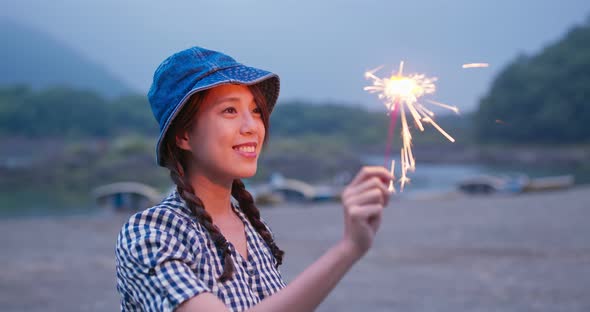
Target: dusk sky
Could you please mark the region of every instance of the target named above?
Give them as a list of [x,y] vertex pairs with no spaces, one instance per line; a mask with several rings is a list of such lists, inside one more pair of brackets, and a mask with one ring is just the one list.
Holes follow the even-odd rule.
[[[397,68],[400,60],[404,60],[406,73],[418,72],[439,78],[434,99],[454,105],[465,111],[473,110],[497,73],[520,53],[534,53],[563,36],[573,26],[583,22],[590,17],[590,0],[550,1],[546,0],[452,1],[319,1],[295,0],[225,1],[123,1],[119,0],[81,1],[10,0],[3,2],[0,18],[7,18],[47,33],[100,64],[141,93],[145,93],[150,86],[153,73],[158,64],[171,53],[195,45],[225,52],[243,63],[273,71],[281,76],[282,85],[280,101],[302,99],[317,102],[331,101],[362,105],[378,109],[384,108],[376,97],[362,90],[369,82],[362,76],[366,70],[385,65],[384,75]],[[463,70],[460,65],[471,62],[489,62],[490,68]]]

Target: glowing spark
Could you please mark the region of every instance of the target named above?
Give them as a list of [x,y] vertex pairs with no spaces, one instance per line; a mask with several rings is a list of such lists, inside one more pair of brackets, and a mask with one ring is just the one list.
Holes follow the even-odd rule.
[[489,67],[489,64],[487,63],[470,63],[466,64],[464,64],[463,63],[462,68],[484,68]]
[[452,111],[457,114],[460,112],[456,106],[453,106],[439,102],[431,100],[426,100],[427,102],[438,106],[444,108],[448,109]]
[[[418,103],[418,99],[425,95],[434,93],[436,89],[435,83],[438,79],[435,77],[428,77],[422,74],[412,74],[405,77],[403,73],[404,62],[402,61],[396,74],[389,77],[381,78],[375,75],[383,66],[381,66],[365,73],[365,78],[372,80],[372,85],[364,87],[364,90],[373,93],[378,93],[378,98],[383,100],[389,114],[400,112],[402,147],[400,151],[400,159],[401,177],[399,178],[400,188],[402,192],[405,184],[411,182],[406,172],[415,170],[415,160],[412,151],[412,137],[406,115],[406,109],[408,112],[418,129],[424,131],[424,124],[430,124],[451,142],[456,141],[434,121],[435,114],[430,110],[420,103]],[[447,104],[431,100],[425,100],[429,103],[452,111],[457,114],[459,113],[458,108]],[[388,137],[386,156],[386,162],[389,158],[389,147],[392,139]],[[390,131],[395,123],[396,115],[391,115],[390,126]],[[389,192],[395,192],[394,181],[390,181]],[[393,175],[395,163],[392,159],[391,166],[391,171]]]

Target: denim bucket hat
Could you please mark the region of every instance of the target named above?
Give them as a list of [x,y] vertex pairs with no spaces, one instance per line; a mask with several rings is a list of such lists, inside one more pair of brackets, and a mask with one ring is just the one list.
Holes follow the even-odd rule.
[[266,98],[269,112],[272,112],[278,98],[280,87],[279,76],[271,72],[243,65],[229,56],[219,52],[198,47],[192,47],[169,56],[159,65],[154,74],[153,82],[148,93],[148,98],[153,114],[159,124],[160,132],[156,147],[156,160],[159,166],[164,166],[162,156],[166,133],[175,117],[193,94],[224,84],[235,84],[252,85],[257,84]]

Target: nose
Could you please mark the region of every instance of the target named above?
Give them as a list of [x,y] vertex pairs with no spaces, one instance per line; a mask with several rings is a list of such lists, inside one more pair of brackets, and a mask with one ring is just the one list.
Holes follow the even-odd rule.
[[252,134],[256,133],[257,129],[257,121],[255,116],[250,112],[246,112],[243,114],[241,126],[240,130],[242,134]]

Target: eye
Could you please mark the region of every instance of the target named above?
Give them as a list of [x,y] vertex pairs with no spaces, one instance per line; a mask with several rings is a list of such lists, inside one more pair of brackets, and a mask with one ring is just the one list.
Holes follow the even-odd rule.
[[223,110],[224,114],[225,112],[230,113],[235,113],[237,112],[235,108],[233,107],[229,107]]
[[260,107],[257,107],[252,111],[256,114],[261,114],[262,112],[261,108]]

